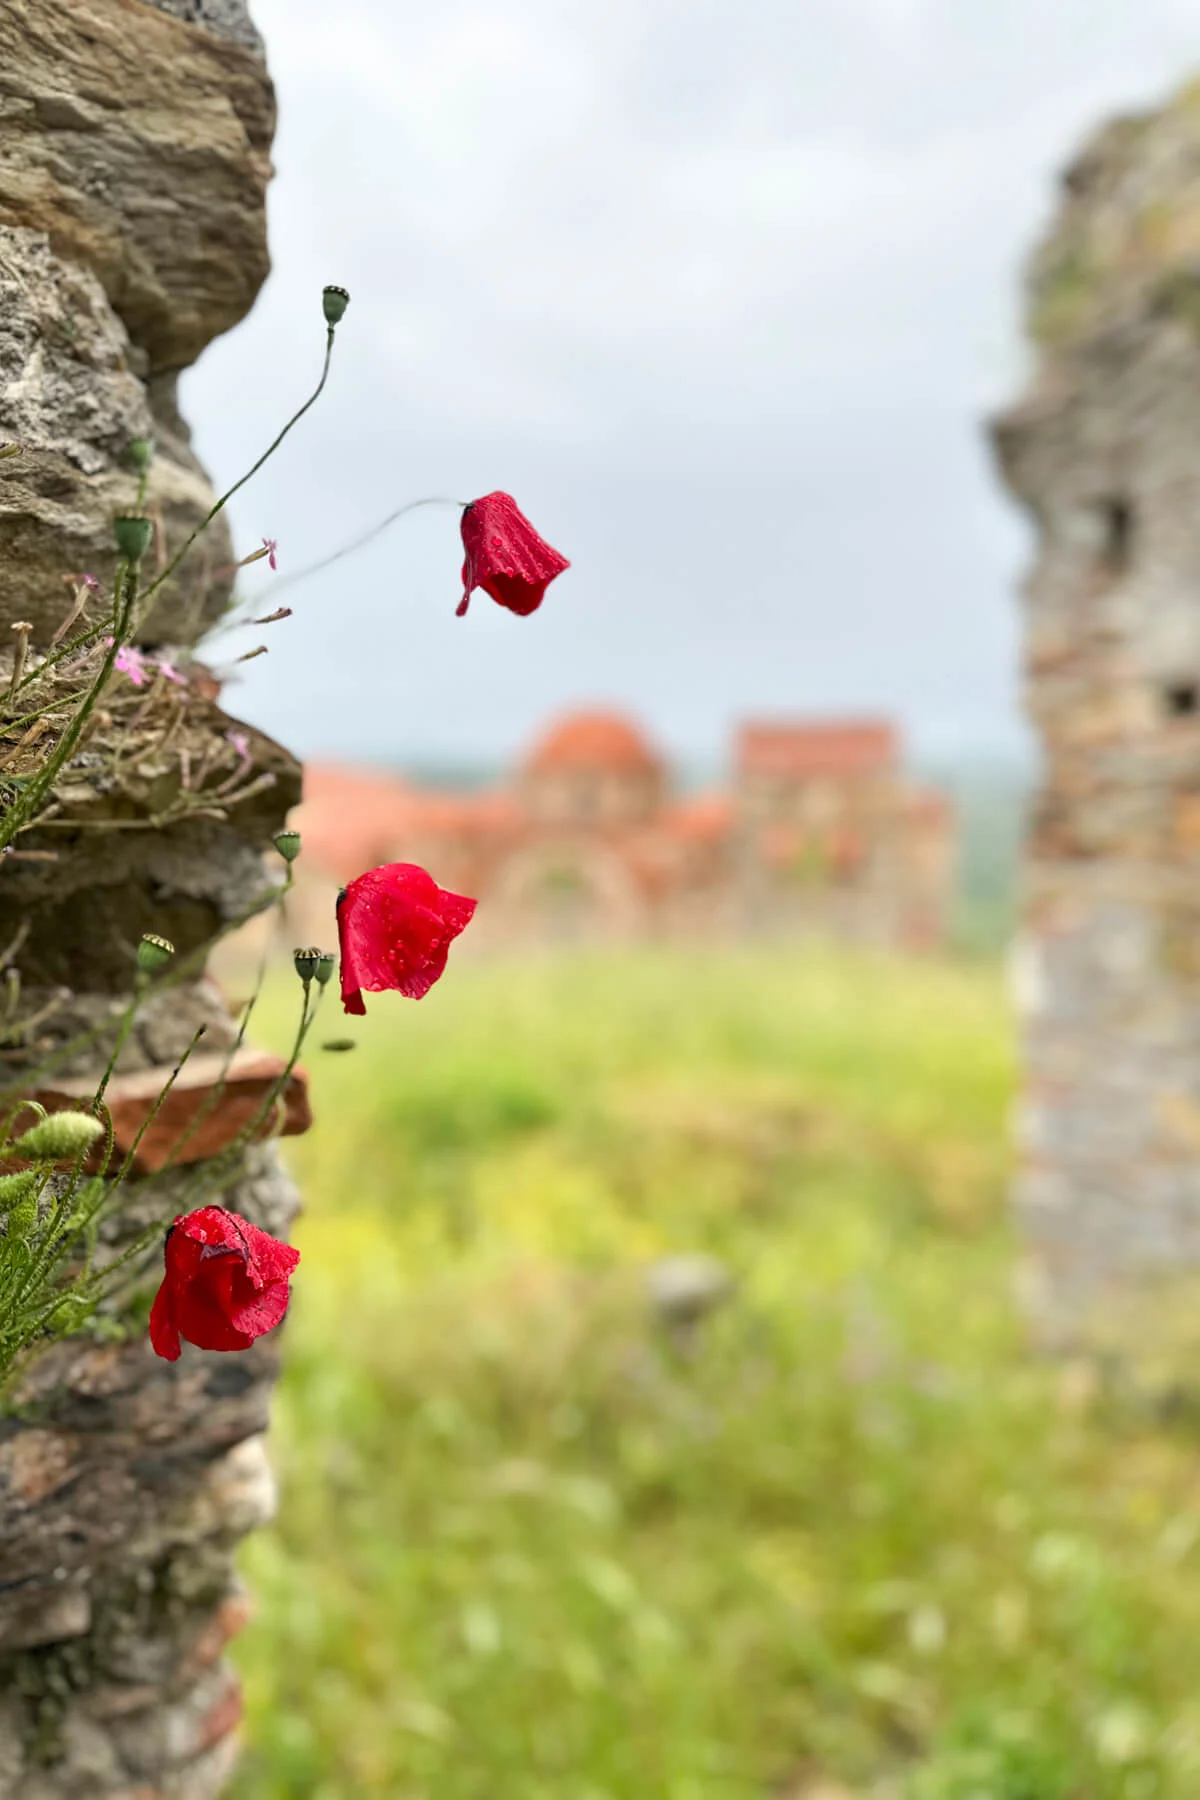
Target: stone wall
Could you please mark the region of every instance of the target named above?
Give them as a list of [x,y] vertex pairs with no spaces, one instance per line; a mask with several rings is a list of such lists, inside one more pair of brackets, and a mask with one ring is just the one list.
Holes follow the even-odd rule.
[[1024,589],[1026,705],[1042,744],[1042,773],[1028,858],[1018,985],[1023,1014],[1024,1089],[1020,1109],[1019,1213],[1028,1251],[1028,1295],[1047,1336],[1170,1366],[1189,1354],[1200,1266],[1200,88],[1191,87],[1155,114],[1113,122],[1091,140],[1063,176],[1059,213],[1031,262],[1028,296],[1035,365],[1026,393],[992,428],[1002,473],[1037,528],[1036,557]]
[[[0,463],[0,640],[17,617],[32,621],[34,646],[47,644],[68,609],[70,572],[112,577],[111,516],[133,505],[132,439],[157,440],[146,509],[155,517],[160,569],[214,499],[174,405],[175,375],[248,310],[267,270],[264,207],[275,102],[243,0],[8,0],[0,10],[0,437],[20,440],[22,456]],[[186,1349],[177,1365],[156,1361],[138,1324],[158,1274],[153,1267],[120,1298],[116,1337],[92,1334],[61,1343],[30,1365],[0,1429],[0,1800],[200,1800],[219,1791],[233,1759],[240,1695],[221,1651],[248,1611],[231,1564],[237,1539],[271,1512],[271,1483],[261,1444],[279,1349],[272,1339],[235,1358]],[[203,769],[238,768],[212,682],[197,680],[156,698],[117,697],[65,774],[58,816],[0,864],[0,952],[20,974],[22,1005],[47,1012],[36,1043],[0,1048],[0,1084],[20,1083],[23,1068],[85,1026],[116,1021],[129,994],[138,937],[150,929],[194,950],[270,886],[263,850],[299,795],[299,771],[288,753],[252,731],[239,801],[158,829],[109,829],[156,819]],[[128,1106],[174,1062],[201,1021],[210,1053],[232,1043],[234,1029],[216,985],[201,975],[148,1009],[129,1040],[111,1096]],[[142,642],[181,660],[227,601],[228,536],[222,524],[182,567],[140,629]],[[221,1162],[214,1198],[281,1235],[297,1204],[270,1146]],[[136,1179],[110,1244],[188,1204],[196,1163]],[[211,1156],[229,1142],[246,1107],[210,1117],[189,1153]],[[98,1073],[94,1047],[56,1068],[65,1087]],[[116,767],[105,730],[122,740]]]

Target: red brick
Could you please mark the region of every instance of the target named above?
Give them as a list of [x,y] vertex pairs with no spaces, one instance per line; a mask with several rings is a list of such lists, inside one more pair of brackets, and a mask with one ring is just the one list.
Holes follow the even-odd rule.
[[[178,1145],[177,1163],[188,1164],[215,1156],[228,1147],[250,1122],[286,1066],[279,1056],[244,1048],[231,1058],[219,1100],[212,1101],[227,1063],[222,1054],[194,1056],[187,1062],[142,1138],[132,1167],[139,1174],[160,1171]],[[170,1073],[164,1067],[112,1078],[104,1095],[114,1127],[114,1166],[124,1159],[150,1115]],[[296,1135],[307,1130],[312,1122],[304,1070],[294,1069],[282,1093],[283,1115],[279,1135]],[[95,1091],[94,1081],[63,1080],[53,1088],[38,1089],[33,1097],[50,1111],[75,1108]],[[270,1134],[269,1118],[255,1132],[256,1141]]]

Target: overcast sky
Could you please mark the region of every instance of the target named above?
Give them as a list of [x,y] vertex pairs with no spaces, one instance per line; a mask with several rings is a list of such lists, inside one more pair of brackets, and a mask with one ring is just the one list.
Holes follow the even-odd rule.
[[1027,531],[993,481],[979,421],[1021,383],[1018,281],[1021,258],[1048,216],[1056,173],[1084,133],[1109,113],[1155,102],[1200,64],[1200,15],[1193,0],[448,0],[256,0],[281,107],[269,223],[275,270],[252,315],[185,379],[184,403],[218,484],[237,477],[311,385],[323,348],[319,288],[336,281],[353,292],[326,396],[235,510],[240,548],[278,538],[281,580],[411,497],[507,489],[573,564],[532,619],[514,619],[478,595],[466,620],[454,618],[461,553],[454,511],[420,511],[363,553],[285,594],[296,616],[234,643],[270,642],[226,703],[307,754],[462,761],[512,754],[549,714],[580,702],[615,703],[640,715],[678,755],[716,757],[737,715],[882,711],[900,718],[917,750],[938,755],[1019,746],[1014,584],[1028,553]]

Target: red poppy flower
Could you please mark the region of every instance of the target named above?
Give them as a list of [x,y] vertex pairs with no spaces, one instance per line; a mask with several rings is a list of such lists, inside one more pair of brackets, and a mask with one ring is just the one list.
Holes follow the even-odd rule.
[[466,613],[472,591],[477,587],[512,612],[525,616],[539,608],[549,582],[570,566],[568,560],[542,538],[507,493],[496,491],[467,504],[460,524],[465,553],[462,578],[465,592],[456,612],[461,617]]
[[177,1219],[169,1229],[164,1249],[166,1273],[152,1307],[149,1324],[150,1341],[156,1354],[170,1362],[179,1358],[181,1337],[202,1349],[225,1351],[243,1350],[282,1321],[289,1304],[289,1278],[299,1260],[299,1252],[225,1208],[209,1205]]
[[342,1000],[346,1013],[365,1014],[362,991],[396,990],[408,998],[421,999],[445,971],[449,946],[472,919],[477,901],[440,889],[423,867],[399,862],[372,869],[359,876],[343,890],[337,902]]

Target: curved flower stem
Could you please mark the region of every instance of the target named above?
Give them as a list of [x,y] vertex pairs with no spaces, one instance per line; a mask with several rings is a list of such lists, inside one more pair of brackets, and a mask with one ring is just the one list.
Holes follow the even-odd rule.
[[[274,932],[280,922],[278,917],[264,944],[252,993],[242,1013],[237,1033],[226,1055],[218,1079],[178,1140],[172,1147],[159,1173],[164,1173],[177,1163],[185,1146],[223,1098],[233,1060],[243,1045],[250,1020],[264,986]],[[279,896],[278,910],[281,919],[283,906],[293,883],[293,865],[289,863],[286,882]]]
[[[124,562],[118,566],[114,601],[113,640],[101,669],[68,730],[34,780],[0,820],[0,851],[9,845],[51,787],[55,778],[74,750],[101,691],[107,683],[118,653],[133,628],[138,597],[136,567]],[[212,506],[181,547],[140,597],[145,606],[181,564],[193,545],[238,491],[261,469],[320,396],[326,384],[330,368],[336,328],[327,326],[325,352],[320,378],[314,391],[289,419],[256,462]],[[40,675],[60,657],[48,658],[32,674]],[[98,634],[95,627],[84,636],[87,640]]]
[[[191,951],[177,958],[166,972],[146,988],[144,998],[151,998],[174,987],[202,967],[214,946],[279,900],[287,888],[275,886],[258,894],[246,908],[225,923],[218,932]],[[10,1096],[19,1097],[62,1062],[71,1058],[94,1043],[107,1032],[111,1024],[110,1020],[88,1029],[49,1052],[39,1063],[22,1071],[16,1080],[0,1083],[0,1105]]]
[[367,545],[403,516],[419,508],[432,505],[444,505],[465,508],[468,503],[447,496],[428,496],[404,504],[368,530],[329,555],[271,584],[271,595],[275,594],[329,567]]
[[289,1058],[283,1070],[276,1076],[259,1108],[229,1146],[225,1154],[237,1153],[252,1141],[259,1127],[271,1116],[293,1073],[305,1040],[317,1015],[325,988],[319,987],[310,1006],[310,988],[305,985],[300,1022]]
[[207,1024],[201,1024],[194,1033],[188,1045],[174,1067],[168,1079],[156,1098],[152,1107],[140,1126],[113,1181],[109,1196],[123,1183],[132,1167],[141,1142],[173,1088],[182,1070],[207,1030]]
[[257,1139],[258,1130],[272,1114],[284,1092],[294,1070],[306,1038],[316,1018],[324,991],[324,987],[319,987],[315,999],[310,1002],[310,990],[306,985],[299,1024],[289,1058],[284,1068],[273,1080],[259,1107],[230,1143],[220,1154],[201,1165],[194,1180],[188,1185],[180,1199],[181,1211],[186,1210],[207,1191],[234,1171],[241,1152]]
[[80,651],[89,648],[107,631],[111,632],[116,622],[114,611],[66,643],[53,647],[44,658],[27,672],[18,685],[18,692],[39,679],[56,666]]
[[91,1104],[91,1111],[97,1115],[103,1103],[105,1093],[120,1054],[131,1032],[135,1017],[145,993],[145,984],[140,978],[140,970],[135,978],[132,995],[122,1015],[112,1050]]
[[[36,710],[11,720],[4,721],[1,727],[6,735],[33,723],[45,716],[56,711],[61,712],[68,703],[61,697]],[[11,751],[3,752],[5,760]],[[21,746],[14,746],[14,750]]]
[[52,786],[57,776],[74,751],[95,706],[110,677],[136,606],[138,591],[137,566],[123,561],[118,570],[115,626],[113,640],[97,675],[70,724],[43,766],[0,820],[0,850],[9,845]]
[[[112,1287],[120,1270],[140,1254],[163,1232],[161,1219],[144,1228],[115,1260],[97,1272],[91,1266],[92,1246],[101,1213],[107,1209],[130,1171],[139,1145],[207,1028],[202,1025],[193,1035],[142,1124],[115,1177],[107,1182],[94,1180],[81,1188],[77,1182],[83,1159],[77,1161],[70,1185],[46,1222],[43,1237],[17,1297],[18,1304],[33,1304],[37,1308],[23,1333],[24,1342],[11,1348],[7,1359],[0,1355],[0,1390],[8,1383],[14,1366],[36,1342],[63,1334],[55,1329],[56,1318],[69,1303],[83,1303],[90,1313]],[[80,1241],[89,1246],[84,1267],[72,1282],[47,1293],[47,1286],[73,1244]],[[94,1196],[81,1211],[75,1202],[87,1186],[94,1186]],[[77,1311],[68,1311],[63,1329],[77,1328],[81,1320]],[[111,1135],[105,1161],[111,1153]]]
[[238,491],[248,483],[276,451],[290,432],[316,402],[325,387],[329,373],[336,329],[330,325],[327,329],[326,347],[321,375],[315,390],[292,416],[263,453],[244,475],[222,494],[185,541],[181,548],[146,590],[142,600],[147,604],[159,589],[176,571],[195,543]]

